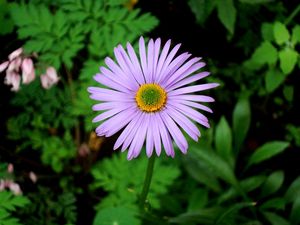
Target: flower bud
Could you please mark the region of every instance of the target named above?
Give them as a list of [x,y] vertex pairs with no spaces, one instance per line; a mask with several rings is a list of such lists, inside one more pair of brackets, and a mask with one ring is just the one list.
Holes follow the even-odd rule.
[[29,58],[25,58],[22,63],[22,80],[23,84],[28,84],[34,80],[35,78],[35,72],[32,60]]
[[19,48],[14,51],[8,56],[9,60],[10,61],[11,61],[16,58],[20,56],[23,52],[23,48]]

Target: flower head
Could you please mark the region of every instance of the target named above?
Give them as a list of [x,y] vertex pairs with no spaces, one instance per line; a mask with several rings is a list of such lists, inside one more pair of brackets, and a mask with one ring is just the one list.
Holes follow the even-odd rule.
[[128,42],[127,47],[127,51],[120,45],[114,49],[114,52],[117,63],[107,57],[105,60],[107,67],[100,67],[100,73],[95,75],[94,79],[108,88],[89,87],[90,97],[102,102],[93,106],[93,110],[98,111],[105,111],[94,118],[93,122],[106,121],[96,128],[97,136],[111,136],[123,129],[114,146],[114,150],[120,147],[122,151],[128,148],[128,158],[129,160],[138,156],[145,142],[146,142],[146,153],[149,158],[155,149],[156,154],[160,155],[163,146],[167,155],[173,157],[175,153],[172,142],[173,140],[179,148],[182,153],[186,153],[188,146],[187,141],[182,132],[183,129],[190,137],[196,141],[200,135],[200,131],[192,121],[209,128],[208,118],[195,109],[200,109],[209,112],[212,110],[200,102],[212,102],[215,100],[208,96],[195,94],[198,92],[216,87],[218,84],[214,83],[186,86],[209,75],[209,72],[197,72],[206,64],[199,58],[190,58],[191,54],[187,53],[183,53],[175,57],[180,45],[180,43],[170,50],[171,41],[168,41],[161,50],[161,40],[150,40],[146,50],[144,40],[141,36],[139,43],[139,58],[132,47]]
[[20,56],[23,52],[23,48],[21,48],[23,47],[19,48],[14,51],[10,54],[9,53],[8,59],[9,57],[9,61],[11,61],[16,58],[20,57]]
[[42,86],[43,88],[48,89],[50,88],[59,81],[59,78],[56,71],[54,67],[48,67],[46,71],[46,74],[42,74],[40,77]]
[[4,83],[7,85],[12,85],[12,86],[11,90],[16,92],[17,91],[20,89],[20,83],[21,79],[20,75],[16,72],[15,71],[11,71],[7,70],[6,73],[5,80],[4,78]]
[[28,84],[32,82],[35,78],[35,72],[32,59],[28,58],[25,58],[22,63],[22,81],[24,84]]

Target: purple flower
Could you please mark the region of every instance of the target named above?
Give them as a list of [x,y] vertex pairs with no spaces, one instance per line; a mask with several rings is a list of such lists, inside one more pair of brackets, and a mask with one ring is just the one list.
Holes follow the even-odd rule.
[[171,42],[169,39],[161,51],[161,40],[150,40],[146,51],[144,40],[141,36],[139,43],[139,58],[136,54],[132,46],[127,42],[127,51],[120,45],[114,49],[114,52],[117,63],[107,57],[105,60],[107,67],[100,67],[100,73],[94,76],[95,80],[108,88],[93,87],[89,87],[90,98],[102,102],[93,106],[94,111],[104,111],[94,118],[93,122],[104,121],[96,130],[98,136],[104,136],[108,137],[113,135],[124,128],[114,145],[114,149],[121,147],[122,151],[128,149],[127,159],[136,158],[140,153],[145,141],[146,143],[146,153],[149,158],[154,150],[159,157],[163,145],[167,155],[174,158],[175,154],[172,142],[173,140],[179,148],[181,152],[185,154],[188,148],[188,143],[182,132],[183,129],[190,137],[196,141],[200,135],[200,131],[192,121],[194,121],[206,127],[209,127],[208,119],[201,113],[195,109],[200,109],[208,112],[212,112],[212,110],[200,102],[212,102],[215,100],[208,96],[195,94],[198,92],[217,87],[218,83],[214,83],[186,86],[209,75],[208,72],[196,72],[200,69],[205,66],[205,62],[200,62],[201,58],[190,58],[191,54],[187,53],[183,53],[175,57],[175,56],[181,44],[176,45],[173,49],[170,49]]

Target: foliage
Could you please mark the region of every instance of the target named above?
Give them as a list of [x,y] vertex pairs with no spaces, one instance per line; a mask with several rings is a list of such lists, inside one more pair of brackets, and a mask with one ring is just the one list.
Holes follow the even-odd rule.
[[62,193],[58,195],[53,192],[50,188],[41,186],[35,194],[32,193],[28,196],[31,200],[32,204],[27,207],[20,212],[26,219],[24,219],[23,224],[35,224],[40,225],[45,224],[49,225],[60,224],[75,224],[77,219],[77,213],[76,198],[73,193],[69,192]]
[[[258,174],[253,174],[255,164],[260,164],[268,160],[281,152],[288,147],[289,143],[280,141],[274,141],[266,143],[256,149],[249,157],[242,159],[241,156],[234,152],[234,143],[240,140],[238,136],[232,136],[232,129],[224,116],[219,123],[216,125],[214,142],[212,144],[204,140],[201,144],[193,144],[190,148],[190,152],[187,158],[183,162],[187,171],[202,187],[197,189],[209,197],[203,203],[199,203],[195,206],[194,201],[187,203],[194,205],[192,210],[170,219],[170,222],[180,224],[246,224],[246,222],[250,222],[254,224],[265,224],[264,221],[268,221],[272,224],[277,224],[277,221],[284,221],[287,225],[288,223],[284,215],[288,214],[291,219],[291,224],[296,224],[300,221],[294,216],[298,208],[298,197],[291,198],[286,196],[292,195],[296,196],[297,193],[294,188],[298,185],[297,180],[292,183],[284,196],[280,197],[275,195],[280,191],[284,191],[283,186],[285,175],[282,170],[272,171],[267,169],[264,171],[259,171]],[[248,102],[242,106],[246,109],[249,103],[248,100],[241,99],[238,103],[236,107],[240,107],[242,101]],[[239,116],[236,110],[233,116],[233,121],[236,121]],[[246,126],[241,132],[246,136],[248,128]],[[248,167],[243,166],[241,171],[239,163],[241,161]],[[294,205],[290,211],[289,208],[291,204]],[[200,174],[193,171],[202,171]],[[206,137],[207,141],[212,138]],[[212,135],[211,132],[206,135]]]
[[3,225],[17,225],[21,224],[19,219],[16,217],[12,216],[12,213],[29,204],[30,202],[28,198],[24,196],[17,195],[13,195],[11,192],[7,191],[0,191],[0,224]]
[[[154,11],[159,20],[146,11],[154,6],[141,1],[127,0],[60,0],[54,1],[46,0],[10,1],[0,0],[0,33],[2,42],[1,61],[7,59],[6,53],[23,45],[25,49],[24,57],[33,58],[37,79],[29,84],[22,84],[20,91],[12,95],[3,95],[3,120],[7,127],[7,134],[1,135],[0,158],[0,224],[90,224],[186,224],[275,225],[300,224],[300,179],[296,162],[298,157],[292,160],[290,154],[299,154],[300,140],[300,127],[298,115],[300,52],[300,5],[294,1],[258,0],[200,0],[157,2],[160,10]],[[222,84],[214,93],[216,101],[212,126],[209,130],[203,131],[198,143],[189,140],[189,151],[187,155],[176,156],[175,160],[162,157],[156,159],[154,174],[144,214],[139,212],[137,202],[143,185],[147,161],[146,155],[128,163],[125,154],[109,154],[115,137],[104,139],[95,137],[93,131],[97,124],[90,123],[95,114],[91,110],[93,101],[88,98],[87,87],[95,84],[92,78],[103,64],[106,56],[113,57],[113,47],[130,42],[136,47],[138,37],[154,29],[161,19],[160,27],[148,36],[161,36],[163,42],[170,38],[179,39],[183,28],[188,26],[189,32],[184,32],[183,45],[191,46],[190,52],[195,56],[200,52],[208,63],[208,69],[213,74],[207,80]],[[42,88],[39,79],[49,66],[55,67],[59,75],[59,83],[48,90]],[[20,183],[24,195],[14,195],[1,185],[5,179]],[[175,24],[176,32],[172,30],[173,13],[184,13],[183,24]],[[15,165],[15,173],[7,172],[8,162]],[[193,13],[195,17],[196,26],[185,13]],[[37,175],[37,181],[29,177],[32,171]],[[191,12],[185,11],[181,4],[189,6]],[[6,132],[4,125],[0,130]]]
[[[144,179],[147,162],[148,159],[144,156],[137,160],[129,164],[124,154],[119,155],[115,154],[110,160],[106,159],[94,165],[91,172],[95,180],[91,187],[93,189],[102,187],[108,194],[101,202],[98,208],[123,206],[134,207],[138,196],[141,190]],[[149,201],[153,208],[159,208],[160,204],[159,202],[160,196],[168,192],[168,188],[180,174],[178,167],[167,162],[167,160],[157,159],[155,166],[151,185],[149,193]]]

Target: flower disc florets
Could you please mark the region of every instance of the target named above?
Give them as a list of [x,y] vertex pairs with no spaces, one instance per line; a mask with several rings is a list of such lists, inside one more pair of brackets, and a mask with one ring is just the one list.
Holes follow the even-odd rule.
[[140,87],[137,92],[135,97],[137,105],[142,111],[149,112],[155,112],[161,110],[165,104],[166,103],[167,95],[164,89],[158,85],[156,84],[145,84],[141,86]]

